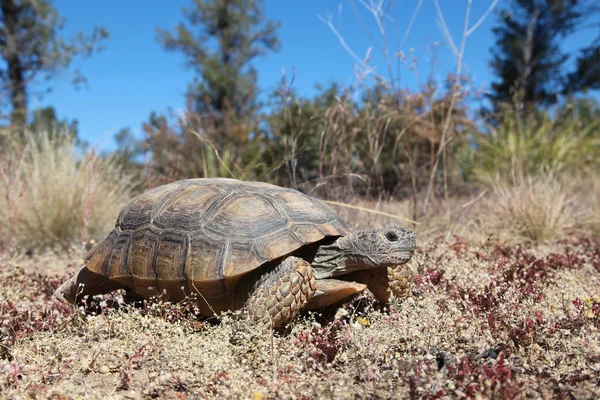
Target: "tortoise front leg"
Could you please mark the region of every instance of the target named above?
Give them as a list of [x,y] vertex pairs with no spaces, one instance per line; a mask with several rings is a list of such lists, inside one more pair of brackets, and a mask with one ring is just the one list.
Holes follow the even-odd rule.
[[412,285],[412,274],[409,267],[405,264],[394,267],[384,267],[353,272],[352,279],[358,282],[366,284],[369,290],[379,302],[385,304],[389,303],[392,294],[399,299],[404,299],[409,296]]
[[248,299],[245,304],[245,309],[253,319],[270,322],[273,327],[278,327],[290,321],[314,294],[316,290],[316,282],[311,265],[303,259],[296,257],[287,257],[272,271],[264,275],[255,283]]

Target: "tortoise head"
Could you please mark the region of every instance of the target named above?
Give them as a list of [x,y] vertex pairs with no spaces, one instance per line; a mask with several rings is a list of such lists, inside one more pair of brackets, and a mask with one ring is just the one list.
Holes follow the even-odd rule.
[[384,267],[390,267],[404,264],[410,260],[416,248],[416,235],[412,231],[402,228],[394,228],[392,229],[369,229],[353,233],[338,239],[329,245],[321,246],[315,258],[313,265],[318,279],[343,275],[354,271]]
[[396,228],[394,229],[369,229],[350,234],[342,240],[343,245],[347,246],[345,250],[351,252],[353,260],[349,262],[357,265],[359,269],[367,269],[373,267],[386,267],[400,265],[409,261],[416,248],[416,235],[412,231],[402,228]]

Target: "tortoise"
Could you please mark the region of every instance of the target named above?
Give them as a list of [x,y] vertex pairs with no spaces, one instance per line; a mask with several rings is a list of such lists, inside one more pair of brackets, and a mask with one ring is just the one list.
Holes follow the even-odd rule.
[[295,190],[261,182],[251,182],[225,178],[200,178],[181,180],[154,188],[131,200],[120,212],[114,230],[86,255],[83,267],[55,291],[55,298],[78,305],[87,296],[105,294],[118,289],[125,289],[128,297],[140,300],[158,296],[174,303],[194,297],[202,316],[212,316],[228,310],[243,310],[256,321],[266,321],[277,327],[289,322],[301,309],[311,310],[348,301],[368,288],[379,301],[387,302],[393,292],[399,295],[407,294],[411,284],[408,267],[399,267],[409,261],[415,249],[416,238],[413,232],[403,228],[383,229],[369,229],[351,233],[342,219],[324,202]]

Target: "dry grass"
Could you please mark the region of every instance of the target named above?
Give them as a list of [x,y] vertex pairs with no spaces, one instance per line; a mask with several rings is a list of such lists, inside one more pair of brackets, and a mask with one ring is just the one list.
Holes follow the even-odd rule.
[[577,184],[575,190],[576,196],[582,200],[582,205],[586,211],[583,220],[583,224],[590,232],[592,234],[597,236],[600,235],[600,177],[593,175],[576,180]]
[[[547,177],[511,187],[504,186],[470,199],[454,199],[433,203],[430,217],[414,228],[419,234],[419,248],[409,265],[414,274],[413,296],[384,310],[367,294],[338,310],[302,314],[286,330],[275,332],[263,331],[232,314],[208,321],[199,319],[193,305],[147,302],[142,308],[114,304],[112,295],[101,299],[102,312],[88,313],[51,299],[52,292],[77,268],[80,260],[67,253],[34,256],[0,264],[0,398],[78,399],[83,398],[250,398],[255,399],[386,398],[589,398],[600,397],[600,243],[595,236],[585,235],[597,203],[597,189],[583,185],[572,188]],[[109,229],[126,198],[126,180],[108,162],[100,168],[92,155],[74,158],[72,143],[43,140],[8,162],[14,178],[3,186],[2,223],[11,222],[21,244],[49,247],[79,239],[86,225],[91,237],[100,237]],[[369,227],[411,226],[384,216],[333,205],[353,230]],[[408,202],[378,202],[354,201],[358,205],[409,218],[412,210]],[[545,247],[521,247],[543,242]]]
[[[383,228],[393,226],[405,227],[415,231],[421,241],[429,241],[436,238],[441,234],[450,235],[457,234],[474,243],[481,243],[488,237],[476,228],[476,219],[479,211],[478,202],[479,198],[472,199],[468,198],[452,198],[447,201],[441,200],[436,203],[427,219],[419,220],[417,225],[410,222],[412,218],[412,206],[409,200],[395,201],[366,201],[358,198],[348,204],[361,207],[363,210],[332,204],[331,206],[347,223],[349,227],[353,231],[370,228]],[[373,210],[393,215],[394,218],[368,211]]]
[[3,240],[12,239],[11,245],[29,249],[53,248],[59,246],[64,249],[75,243],[81,244],[93,239],[102,239],[112,227],[121,208],[128,201],[132,178],[123,174],[122,170],[111,160],[99,157],[92,152],[77,157],[73,140],[66,135],[37,133],[28,135],[26,145],[19,148],[12,155],[12,159],[6,158],[1,159],[3,183],[0,187],[0,224],[11,229],[2,232]]
[[494,233],[507,243],[528,243],[539,244],[571,233],[582,224],[584,216],[583,202],[576,196],[574,185],[563,181],[552,174],[528,177],[521,183],[512,185],[504,183],[500,183],[494,186],[491,195],[485,200],[485,207],[486,215],[481,217],[482,223],[489,231]]
[[382,312],[367,295],[328,317],[304,314],[284,332],[262,332],[230,315],[212,323],[196,320],[193,308],[154,303],[140,309],[106,307],[100,315],[87,315],[48,298],[60,280],[29,272],[35,268],[24,265],[22,270],[6,265],[1,268],[0,335],[3,350],[0,365],[0,394],[6,398],[259,398],[437,398],[441,396],[482,398],[591,398],[600,396],[600,263],[600,243],[588,239],[557,242],[544,254],[489,242],[476,247],[457,239],[422,244],[410,265],[415,273],[415,296]]
[[[600,232],[600,188],[598,176],[572,177],[558,177],[552,173],[527,178],[521,184],[498,183],[482,191],[474,197],[456,197],[436,200],[428,217],[424,219],[419,219],[419,225],[415,225],[399,219],[412,217],[412,207],[410,201],[369,201],[358,199],[348,202],[351,206],[358,206],[363,209],[349,208],[337,204],[330,205],[345,219],[352,231],[372,227],[379,228],[397,225],[408,227],[416,232],[421,241],[429,241],[437,238],[441,235],[448,239],[454,235],[458,235],[472,244],[481,244],[493,236],[506,244],[540,245],[545,242],[572,235],[594,235]],[[369,212],[368,209],[393,215],[396,218]]]

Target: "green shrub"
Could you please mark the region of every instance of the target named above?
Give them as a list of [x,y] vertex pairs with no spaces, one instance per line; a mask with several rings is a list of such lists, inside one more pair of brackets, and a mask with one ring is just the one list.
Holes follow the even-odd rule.
[[474,161],[473,167],[476,177],[489,183],[498,177],[507,178],[516,183],[523,183],[527,176],[540,174],[550,170],[557,173],[591,171],[600,167],[600,162],[597,156],[600,152],[600,120],[583,118],[576,116],[567,116],[563,119],[560,115],[552,119],[544,116],[535,121],[522,121],[514,113],[504,117],[497,127],[490,127],[489,133],[477,135],[477,149],[471,153]]

